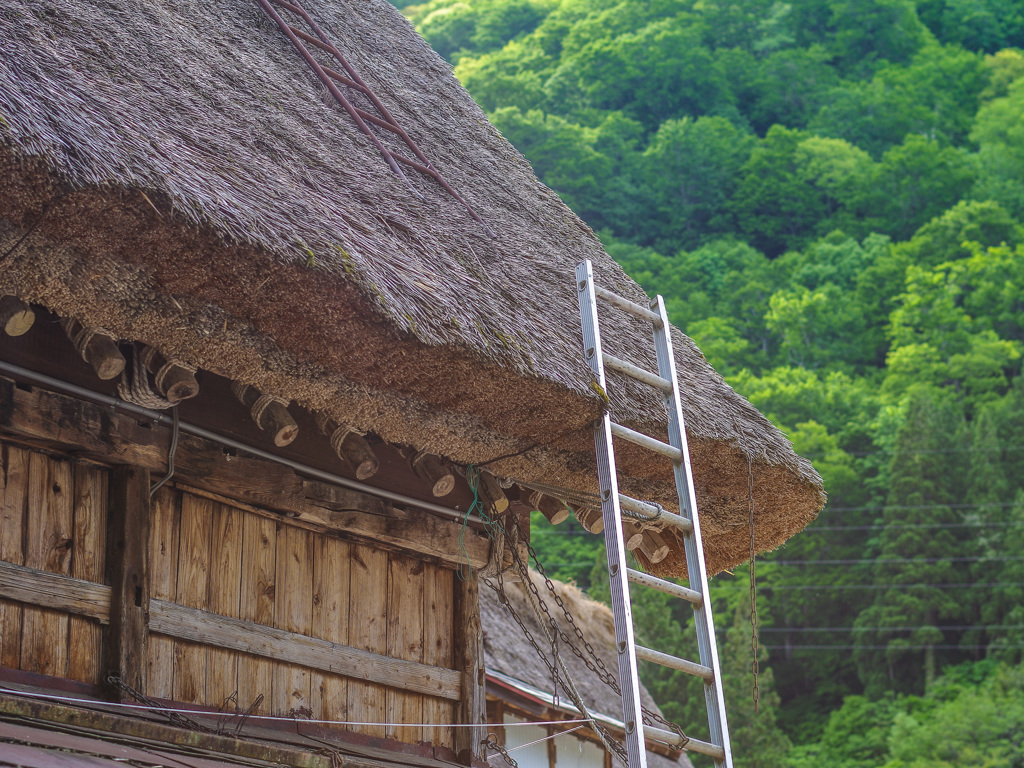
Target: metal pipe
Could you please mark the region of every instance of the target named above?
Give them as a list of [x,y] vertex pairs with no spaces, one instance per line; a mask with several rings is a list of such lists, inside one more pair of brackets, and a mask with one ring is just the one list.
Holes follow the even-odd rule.
[[[235,450],[239,450],[259,458],[279,463],[307,476],[393,501],[402,504],[430,511],[461,522],[467,513],[375,487],[318,469],[210,431],[181,420],[178,427],[181,431]],[[154,421],[167,426],[172,426],[172,419],[164,414],[33,371],[4,361],[0,361],[0,372],[16,376],[38,384]],[[479,518],[473,515],[470,522],[479,522]]]

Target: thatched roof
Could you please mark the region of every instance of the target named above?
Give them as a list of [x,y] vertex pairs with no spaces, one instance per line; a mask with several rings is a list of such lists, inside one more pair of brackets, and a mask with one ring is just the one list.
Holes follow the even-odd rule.
[[[485,658],[488,673],[495,673],[549,695],[556,694],[567,711],[572,711],[572,703],[564,690],[553,691],[552,675],[494,590],[481,586],[480,599]],[[557,593],[573,616],[574,620],[612,674],[618,676],[617,655],[614,651],[615,642],[613,617],[607,606],[592,600],[573,585],[553,581]],[[560,656],[584,702],[593,714],[612,719],[621,724],[622,712],[621,699],[563,644],[560,648]],[[524,583],[505,581],[504,588],[511,610],[515,612],[544,647],[546,635],[527,599]],[[572,631],[547,592],[543,578],[531,570],[530,575],[562,629],[572,637]],[[693,768],[684,753],[677,761],[649,751],[648,758],[651,768]],[[663,714],[644,686],[640,686],[643,705],[659,714]]]
[[[494,239],[432,179],[409,172],[419,200],[326,93],[281,32],[248,0],[51,0],[36,4],[0,0],[0,288],[126,338],[143,340],[200,367],[249,383],[397,443],[417,446],[466,464],[523,451],[490,467],[498,474],[592,491],[596,484],[589,424],[603,409],[582,356],[572,269],[590,257],[603,284],[636,301],[644,294],[603,251],[597,238],[533,173],[527,161],[505,141],[407,21],[385,0],[310,0],[306,5],[401,125],[496,234]],[[820,477],[777,430],[718,376],[689,339],[677,332],[675,340],[710,568],[714,571],[746,559],[749,461],[753,471],[758,549],[773,548],[807,524],[824,503]],[[641,385],[612,379],[611,404],[618,421],[656,433],[664,415],[658,397]],[[670,470],[638,451],[621,451],[626,491],[674,506]],[[647,330],[610,313],[603,327],[609,351],[653,367]],[[674,555],[661,565],[666,573],[682,570]]]

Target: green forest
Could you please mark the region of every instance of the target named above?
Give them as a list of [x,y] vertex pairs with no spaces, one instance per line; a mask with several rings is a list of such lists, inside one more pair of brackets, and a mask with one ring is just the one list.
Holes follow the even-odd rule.
[[[751,598],[746,566],[712,581],[737,765],[747,768],[980,766],[1024,767],[1024,181],[1024,2],[1012,0],[432,0],[422,5],[398,3],[507,138],[531,161],[538,175],[598,232],[610,254],[651,293],[665,294],[671,316],[730,383],[784,430],[824,477],[830,502],[814,525],[756,563],[759,715],[753,713]],[[533,535],[549,571],[602,597],[600,541],[572,525],[537,524]],[[683,674],[646,669],[646,681],[668,714],[683,725],[705,722],[700,691]],[[638,597],[639,633],[688,648],[687,608],[657,595]]]

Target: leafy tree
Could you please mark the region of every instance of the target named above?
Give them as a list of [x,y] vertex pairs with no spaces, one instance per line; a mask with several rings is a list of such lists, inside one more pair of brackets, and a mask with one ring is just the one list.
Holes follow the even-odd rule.
[[1024,80],[1016,80],[1010,85],[1006,96],[994,99],[981,107],[978,112],[970,138],[979,145],[980,174],[973,194],[975,198],[995,200],[1001,204],[1013,215],[1018,217],[1024,214]]
[[688,118],[666,121],[661,125],[644,154],[644,187],[650,200],[653,224],[647,241],[663,252],[694,248],[711,235],[731,230],[733,225],[726,206],[735,189],[737,173],[747,160],[755,142],[753,138],[737,129],[732,123],[721,117],[702,117],[694,121]]

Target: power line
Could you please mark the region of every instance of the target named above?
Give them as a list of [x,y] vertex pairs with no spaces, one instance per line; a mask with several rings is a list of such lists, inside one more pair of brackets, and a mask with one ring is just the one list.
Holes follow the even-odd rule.
[[1011,649],[1024,649],[1024,644],[999,645],[900,645],[893,647],[889,645],[801,645],[792,646],[778,645],[763,645],[762,647],[772,650],[784,650],[788,652],[804,650],[826,650],[830,651],[845,650],[941,650],[959,650],[964,651],[968,650]]
[[786,627],[762,628],[758,631],[769,633],[812,632],[822,632],[845,631],[849,632],[872,631],[914,631],[922,629],[936,629],[942,631],[959,631],[1005,629],[1024,629],[1024,624],[1016,624],[1014,625],[959,625],[927,626],[865,627]]
[[827,585],[817,584],[765,584],[762,589],[770,590],[894,590],[917,589],[949,590],[968,589],[975,589],[979,587],[1024,587],[1024,583],[1018,582],[978,582],[974,584],[831,584]]
[[963,563],[984,561],[988,562],[1003,561],[1019,561],[1024,560],[1024,556],[966,556],[962,557],[901,558],[888,558],[884,557],[856,559],[787,560],[769,560],[765,561],[779,565],[842,565],[865,564],[933,564],[947,562]]

